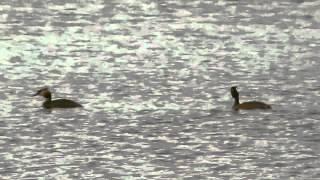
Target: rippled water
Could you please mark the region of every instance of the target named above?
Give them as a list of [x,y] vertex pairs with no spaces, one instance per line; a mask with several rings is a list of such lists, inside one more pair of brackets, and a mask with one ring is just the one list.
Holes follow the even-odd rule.
[[[170,0],[166,1],[146,0],[73,0],[69,1],[37,0],[1,0],[0,5],[0,86],[1,105],[0,112],[0,179],[320,179],[320,169],[320,108],[319,62],[320,42],[320,4],[318,0],[270,1],[248,0],[241,1],[233,0]],[[83,103],[83,109],[45,111],[41,106],[43,99],[30,96],[43,86],[49,86],[53,92],[54,98],[68,98]],[[260,100],[270,103],[274,108],[270,111],[241,111],[237,114],[230,109],[233,103],[228,88],[238,85],[242,100]]]

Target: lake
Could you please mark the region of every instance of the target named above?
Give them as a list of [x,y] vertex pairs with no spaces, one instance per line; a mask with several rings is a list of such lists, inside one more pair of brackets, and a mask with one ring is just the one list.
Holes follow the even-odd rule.
[[[0,87],[0,179],[119,179],[123,180],[178,179],[320,179],[320,63],[319,59],[320,45],[320,0],[285,0],[281,1],[237,0],[103,0],[1,0],[0,5]],[[42,87],[49,87],[53,94],[53,98],[67,98],[81,103],[84,108],[46,110],[42,108],[43,98],[31,96]],[[272,110],[232,111],[233,100],[229,92],[231,86],[238,86],[241,102],[256,100],[266,102],[272,106]]]

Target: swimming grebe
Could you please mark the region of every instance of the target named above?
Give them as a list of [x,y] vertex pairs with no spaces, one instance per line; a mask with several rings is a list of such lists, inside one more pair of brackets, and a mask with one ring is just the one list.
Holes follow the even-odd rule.
[[71,108],[82,107],[82,105],[78,104],[78,103],[71,100],[66,99],[62,99],[52,100],[51,97],[52,99],[51,93],[48,88],[44,88],[39,90],[38,90],[36,94],[32,95],[34,96],[38,96],[36,95],[44,96],[42,97],[46,98],[46,99],[42,106],[47,109],[56,108]]
[[236,88],[238,87],[234,86],[232,87],[231,88],[231,94],[234,99],[234,103],[232,108],[235,110],[244,109],[244,110],[261,109],[271,109],[271,106],[262,102],[254,101],[247,102],[241,103],[239,101],[239,94]]

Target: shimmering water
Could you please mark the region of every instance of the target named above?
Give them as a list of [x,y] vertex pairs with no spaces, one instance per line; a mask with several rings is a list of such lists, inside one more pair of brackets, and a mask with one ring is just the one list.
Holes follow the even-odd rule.
[[[166,1],[148,0],[69,0],[1,0],[0,5],[0,100],[0,179],[201,179],[320,179],[320,108],[319,62],[320,42],[320,0],[265,1],[255,0],[170,0]],[[53,92],[54,98],[68,98],[83,103],[83,109],[45,111],[41,108],[42,98],[30,96],[43,86],[49,86]],[[274,108],[270,111],[243,111],[236,113],[231,110],[232,102],[228,88],[238,85],[242,100],[260,100],[270,103]]]

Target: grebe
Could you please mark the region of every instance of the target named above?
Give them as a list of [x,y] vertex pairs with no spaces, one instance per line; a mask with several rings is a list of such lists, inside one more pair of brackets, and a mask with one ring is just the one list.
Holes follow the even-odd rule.
[[47,109],[56,108],[70,108],[83,107],[80,104],[71,100],[66,99],[62,99],[52,100],[51,92],[50,92],[48,88],[43,88],[39,90],[38,90],[36,94],[32,95],[34,96],[38,96],[36,95],[42,96],[46,99],[42,106]]
[[261,109],[271,109],[271,106],[265,103],[256,101],[253,101],[241,103],[239,101],[239,94],[236,86],[232,86],[234,87],[231,87],[231,94],[234,99],[234,103],[232,108],[235,110],[243,109],[244,110]]

